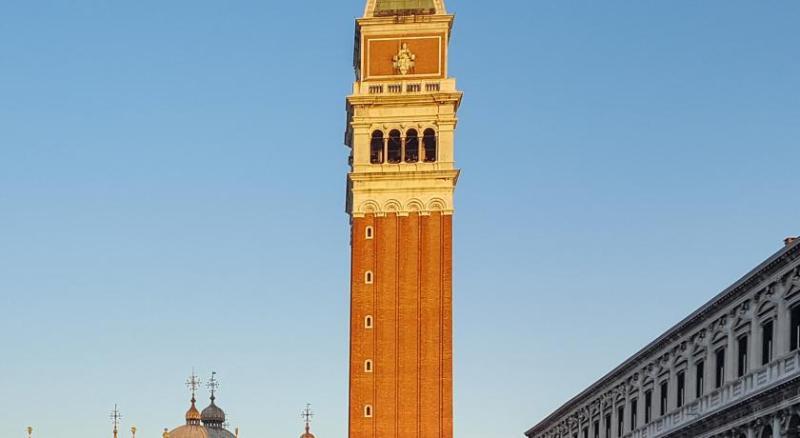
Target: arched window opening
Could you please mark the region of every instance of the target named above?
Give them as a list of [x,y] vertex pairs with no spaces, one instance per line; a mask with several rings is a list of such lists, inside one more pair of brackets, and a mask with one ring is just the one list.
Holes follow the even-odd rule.
[[373,414],[373,409],[371,405],[366,405],[364,409],[364,416],[367,418],[372,418]]
[[423,141],[425,154],[424,161],[427,162],[437,162],[437,143],[436,132],[432,129],[425,129],[424,134]]
[[402,160],[402,142],[401,135],[400,131],[396,130],[392,130],[389,134],[388,146],[387,147],[388,162],[392,164],[399,164]]
[[371,164],[379,164],[383,163],[384,159],[384,137],[383,132],[379,131],[374,131],[372,135],[371,145],[370,152],[370,160]]
[[415,163],[419,161],[419,136],[417,130],[412,129],[407,131],[405,143],[405,161],[408,163]]
[[365,274],[365,283],[368,284],[373,284],[374,278],[373,279],[373,274],[371,271],[367,271]]
[[372,373],[373,371],[373,362],[370,360],[366,360],[364,365],[364,369],[366,373]]
[[369,315],[365,317],[365,328],[368,329],[372,329],[374,326],[374,321],[372,316],[370,315]]
[[374,238],[374,230],[372,226],[367,226],[365,230],[365,238],[368,240],[370,240]]

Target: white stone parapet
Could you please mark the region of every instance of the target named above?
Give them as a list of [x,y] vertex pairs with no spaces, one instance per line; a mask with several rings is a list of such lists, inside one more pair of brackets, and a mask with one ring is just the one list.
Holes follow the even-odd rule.
[[728,383],[708,394],[680,408],[676,409],[640,428],[623,435],[624,438],[656,438],[685,427],[693,423],[702,421],[706,418],[724,409],[732,406],[762,392],[777,386],[794,378],[800,376],[800,352],[796,351],[790,354],[772,362],[734,381]]

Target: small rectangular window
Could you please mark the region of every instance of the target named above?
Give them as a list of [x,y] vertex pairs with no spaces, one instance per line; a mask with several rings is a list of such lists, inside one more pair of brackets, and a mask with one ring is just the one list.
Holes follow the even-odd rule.
[[741,378],[747,373],[748,369],[748,336],[741,336],[738,341],[737,356],[737,377]]
[[668,406],[668,381],[664,381],[660,387],[660,416],[664,416],[666,414]]
[[725,348],[721,348],[716,351],[715,358],[716,358],[715,377],[715,388],[719,388],[722,387],[725,381]]
[[650,423],[652,419],[652,397],[653,393],[652,389],[645,392],[645,424]]
[[621,438],[624,430],[624,406],[619,406],[617,412],[617,436]]
[[630,403],[631,407],[630,408],[630,427],[632,431],[636,429],[637,427],[638,403],[637,399],[633,399]]
[[676,397],[677,407],[679,408],[683,406],[685,401],[685,373],[686,372],[682,371],[677,374],[677,384]]
[[701,398],[704,394],[704,385],[705,381],[704,378],[704,362],[700,361],[695,366],[695,394],[696,398]]
[[773,327],[774,329],[773,321],[769,321],[764,323],[762,327],[762,365],[765,365],[772,361],[773,353]]

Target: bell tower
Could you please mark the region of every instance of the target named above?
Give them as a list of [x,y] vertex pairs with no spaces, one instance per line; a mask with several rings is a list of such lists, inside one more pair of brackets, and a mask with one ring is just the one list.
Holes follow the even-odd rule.
[[351,149],[347,189],[347,211],[351,219],[351,309],[349,438],[453,438],[452,321],[452,234],[453,196],[459,173],[454,160],[454,134],[462,93],[457,90],[455,80],[448,75],[448,48],[454,16],[446,12],[443,0],[368,0],[363,17],[356,20],[354,63],[356,79],[347,102],[347,124],[345,142]]

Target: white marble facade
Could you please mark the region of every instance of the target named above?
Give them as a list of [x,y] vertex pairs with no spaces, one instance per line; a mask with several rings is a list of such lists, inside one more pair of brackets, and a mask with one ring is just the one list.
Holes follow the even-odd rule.
[[800,240],[787,240],[784,248],[618,367],[525,433],[528,438],[644,438],[667,437],[728,437],[735,438],[800,437],[800,275]]

